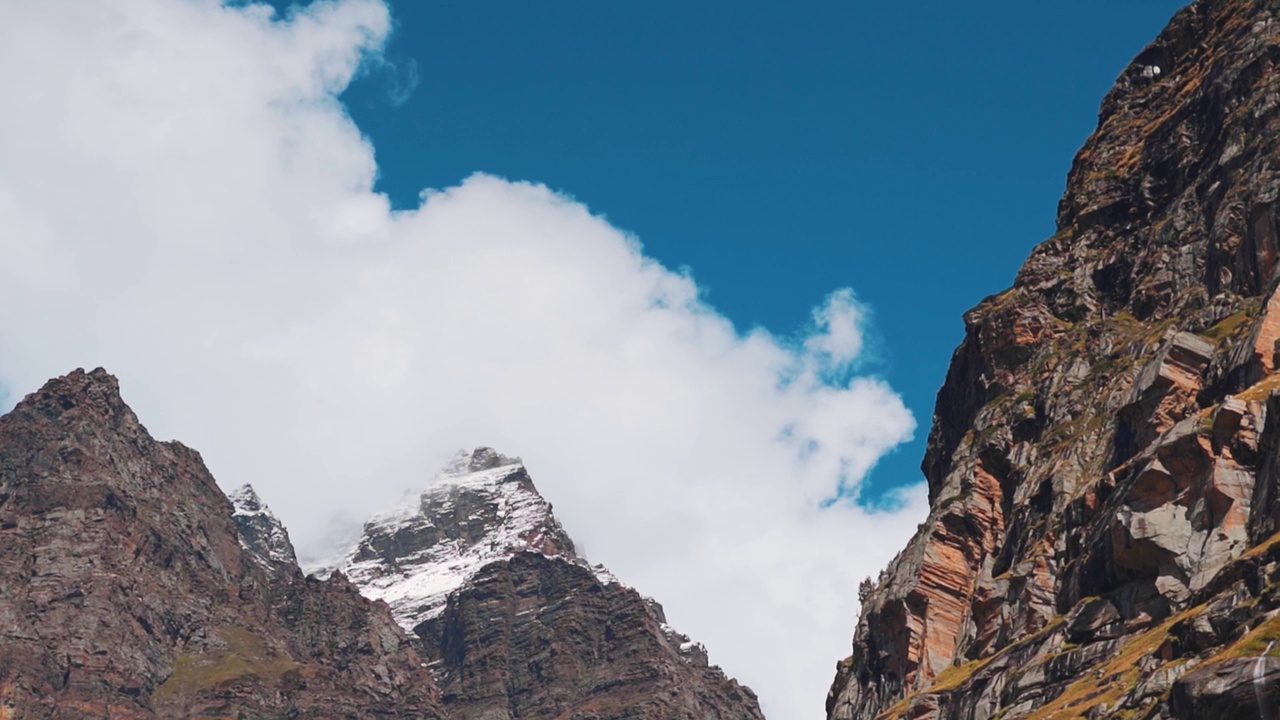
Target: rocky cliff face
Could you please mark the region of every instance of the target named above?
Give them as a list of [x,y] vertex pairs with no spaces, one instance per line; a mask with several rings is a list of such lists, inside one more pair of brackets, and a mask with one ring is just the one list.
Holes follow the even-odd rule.
[[384,606],[367,601],[346,579],[305,580],[295,565],[287,567],[287,538],[265,557],[243,547],[232,508],[195,452],[177,443],[155,441],[121,399],[115,379],[101,370],[54,379],[0,419],[0,718],[175,718],[180,717],[443,718],[433,677]]
[[566,718],[763,719],[754,694],[709,665],[704,648],[667,626],[661,607],[577,555],[573,543],[519,461],[482,448],[457,455],[429,488],[406,499],[400,508],[374,517],[365,525],[363,537],[339,567],[367,596],[388,601],[401,625],[419,637],[442,692],[443,703],[456,719]]
[[830,719],[1042,717],[1218,718],[1273,717],[1280,692],[1280,471],[1280,295],[1276,294],[1280,217],[1280,7],[1270,0],[1200,0],[1178,13],[1164,32],[1135,59],[1103,102],[1098,129],[1075,159],[1058,213],[1059,232],[1034,250],[1009,290],[988,298],[965,316],[966,334],[940,391],[924,464],[932,510],[916,536],[884,573],[862,608],[851,657],[840,665],[827,704]]
[[286,577],[293,574],[299,567],[294,548],[284,525],[272,511],[261,500],[251,486],[245,485],[227,495],[233,506],[233,519],[236,525],[242,551],[275,577]]

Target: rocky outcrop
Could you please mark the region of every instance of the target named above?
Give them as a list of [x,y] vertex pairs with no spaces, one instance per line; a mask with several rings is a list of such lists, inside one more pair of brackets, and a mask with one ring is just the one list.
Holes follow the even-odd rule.
[[120,398],[116,379],[101,370],[54,379],[0,419],[0,718],[70,718],[285,717],[308,718],[441,718],[434,679],[385,607],[366,600],[345,579],[307,580],[297,570],[275,573],[251,550],[245,551],[232,508],[195,452],[175,442],[156,442]]
[[1176,683],[1171,702],[1173,714],[1178,717],[1197,718],[1212,718],[1224,720],[1252,720],[1275,717],[1280,708],[1280,658],[1259,656],[1255,658],[1234,658],[1187,674]]
[[929,519],[872,589],[863,605],[850,658],[840,664],[828,701],[829,718],[1259,717],[1256,701],[1275,694],[1272,655],[1276,531],[1280,531],[1280,411],[1277,342],[1280,338],[1277,201],[1280,196],[1280,7],[1268,0],[1201,0],[1183,9],[1123,73],[1102,104],[1098,129],[1076,157],[1058,213],[1059,231],[1033,251],[1009,290],[988,298],[965,316],[966,332],[939,394],[924,464],[931,504]]
[[276,576],[288,576],[297,571],[298,563],[294,548],[284,525],[278,518],[261,500],[251,486],[245,485],[227,495],[233,506],[233,518],[236,524],[241,547],[248,556]]
[[653,718],[698,720],[763,718],[754,694],[708,663],[706,649],[667,626],[661,606],[626,586],[601,567],[585,562],[520,461],[485,448],[459,453],[427,489],[408,496],[399,508],[373,517],[365,524],[363,536],[339,566],[368,597],[388,601],[400,623],[420,639],[450,715],[460,720]]
[[448,708],[455,718],[539,718],[584,717],[613,718],[762,719],[754,694],[708,664],[704,649],[665,626],[662,610],[619,582],[604,580],[583,565],[535,552],[524,552],[488,565],[451,597],[442,614],[423,621],[414,630],[424,640]]

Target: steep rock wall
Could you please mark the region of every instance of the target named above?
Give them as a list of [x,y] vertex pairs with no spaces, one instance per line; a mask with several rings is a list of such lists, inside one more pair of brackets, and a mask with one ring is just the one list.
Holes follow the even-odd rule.
[[850,658],[840,664],[827,704],[831,720],[879,717],[1216,717],[1253,682],[1245,658],[1268,653],[1273,608],[1280,606],[1273,584],[1277,506],[1277,341],[1280,337],[1280,295],[1276,294],[1280,174],[1280,11],[1271,0],[1200,0],[1179,12],[1155,42],[1140,53],[1102,103],[1098,129],[1075,158],[1058,215],[1059,231],[1033,251],[1009,290],[988,298],[965,316],[966,333],[940,390],[923,468],[929,485],[930,516],[864,602]]

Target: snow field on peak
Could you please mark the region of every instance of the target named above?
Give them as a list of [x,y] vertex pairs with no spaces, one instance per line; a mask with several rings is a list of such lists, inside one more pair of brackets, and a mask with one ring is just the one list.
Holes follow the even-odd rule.
[[[524,551],[541,552],[547,532],[565,534],[552,515],[549,503],[529,487],[523,465],[516,461],[473,472],[467,470],[470,457],[453,461],[432,486],[408,496],[399,507],[376,515],[366,523],[362,546],[373,538],[388,538],[399,535],[435,537],[435,541],[400,557],[359,560],[360,545],[338,567],[370,598],[388,602],[398,623],[407,629],[442,613],[449,594],[459,588],[490,563],[504,560]],[[483,531],[474,542],[455,531],[454,536],[437,537],[451,529],[465,528],[479,522]]]
[[268,561],[289,565],[297,562],[291,542],[282,522],[260,498],[252,487],[246,484],[226,495],[233,507],[233,518],[240,527],[237,538],[242,549],[256,556],[259,550],[251,546],[245,539],[245,524],[255,529],[249,532],[265,533],[264,542]]
[[226,496],[233,506],[233,516],[244,516],[265,515],[269,517],[275,517],[262,503],[258,495],[250,485],[246,484],[226,494]]
[[[360,542],[326,571],[341,570],[367,598],[386,601],[397,623],[410,632],[418,625],[443,613],[451,594],[463,587],[491,563],[504,561],[524,552],[533,552],[587,569],[600,584],[630,589],[602,564],[591,564],[575,552],[568,536],[553,515],[551,505],[536,491],[522,463],[484,448],[473,453],[458,453],[427,488],[406,493],[396,507],[375,515],[366,522]],[[654,599],[641,595],[658,620],[662,638],[686,663],[706,666],[706,647],[666,624],[662,608]]]

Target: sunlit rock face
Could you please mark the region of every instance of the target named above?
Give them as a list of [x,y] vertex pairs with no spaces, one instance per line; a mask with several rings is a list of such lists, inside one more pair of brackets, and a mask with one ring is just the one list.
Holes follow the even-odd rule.
[[458,453],[425,489],[407,495],[398,507],[368,519],[361,538],[338,564],[314,569],[322,575],[340,570],[368,597],[387,602],[399,624],[419,639],[450,715],[460,718],[706,718],[762,718],[755,695],[708,662],[706,649],[668,626],[660,604],[618,581],[609,571],[582,558],[520,461],[487,448]]
[[1280,5],[1262,0],[1201,0],[1182,10],[1122,74],[1102,105],[1098,128],[1075,159],[1058,212],[1058,232],[1034,250],[1009,288],[965,314],[966,332],[939,393],[923,469],[930,485],[931,513],[915,537],[880,577],[863,606],[849,658],[840,664],[828,700],[829,718],[1143,717],[1265,717],[1277,692],[1271,658],[1280,639],[1280,543],[1280,415],[1278,255],[1280,199]]

